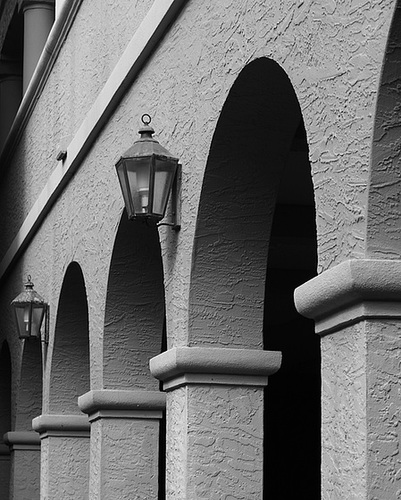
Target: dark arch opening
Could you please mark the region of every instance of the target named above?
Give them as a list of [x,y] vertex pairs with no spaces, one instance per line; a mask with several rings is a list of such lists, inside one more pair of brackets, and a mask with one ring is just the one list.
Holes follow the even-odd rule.
[[[304,498],[319,498],[320,492],[320,357],[319,338],[314,335],[313,324],[301,318],[295,311],[292,295],[297,286],[316,274],[316,236],[314,199],[305,129],[298,100],[288,76],[278,64],[265,57],[249,63],[237,78],[225,102],[214,134],[203,182],[196,229],[191,281],[189,320],[189,344],[218,347],[261,348],[283,350],[283,376],[279,372],[269,379],[268,403],[265,407],[265,463],[264,490],[265,498],[295,498],[301,493]],[[295,426],[280,425],[283,403],[290,389],[294,391],[287,404],[295,421],[297,417],[295,407],[309,399],[302,396],[305,391],[313,392],[308,424],[303,416]],[[293,468],[301,470],[300,464],[292,462],[293,457],[307,461],[306,455],[313,448],[314,457],[308,467],[314,470],[303,480],[301,471],[297,476],[303,487],[309,479],[314,482],[301,492],[293,478]],[[298,446],[294,428],[301,432],[308,431],[314,446],[292,453]],[[296,385],[310,357],[313,365],[307,387]],[[299,336],[278,326],[288,319],[289,311],[296,319]],[[291,465],[291,480],[285,482],[294,485],[295,490],[277,489],[277,484],[287,477]],[[285,433],[292,440],[288,448],[280,447],[280,438]],[[286,255],[280,255],[284,249],[277,244],[286,241]],[[275,453],[279,458],[279,468],[274,462]],[[286,375],[289,366],[291,376]]]
[[[320,499],[321,412],[320,361],[320,338],[314,332],[314,322],[301,316],[295,309],[293,294],[296,288],[316,275],[317,263],[317,248],[314,198],[306,137],[302,120],[293,139],[287,162],[284,168],[275,210],[269,247],[265,302],[264,337],[265,349],[282,351],[282,367],[269,381],[265,402],[266,409],[265,414],[265,498],[287,499],[300,497],[315,500]],[[291,468],[291,480],[286,480],[285,470]]]
[[11,431],[11,359],[9,347],[7,341],[4,341],[0,353],[0,434],[1,440],[5,432]]
[[3,443],[3,435],[11,430],[11,358],[9,348],[7,341],[3,341],[0,354],[0,498],[6,499],[9,497],[10,477],[10,466],[9,447]]
[[88,304],[84,279],[79,263],[73,262],[67,268],[61,291],[58,307],[55,334],[55,339],[52,360],[50,386],[50,413],[59,414],[81,414],[77,402],[78,397],[90,390],[89,339]]

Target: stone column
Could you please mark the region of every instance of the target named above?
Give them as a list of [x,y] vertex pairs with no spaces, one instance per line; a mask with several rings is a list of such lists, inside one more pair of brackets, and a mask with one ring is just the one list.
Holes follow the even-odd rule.
[[166,498],[170,500],[209,500],[213,498],[231,498],[246,500],[260,500],[263,495],[263,395],[268,377],[280,368],[281,356],[280,352],[241,349],[181,347],[171,349],[151,359],[150,366],[153,375],[164,382],[164,389],[167,393],[167,421]]
[[88,414],[91,425],[91,451],[90,500],[117,500],[134,498],[140,500],[156,499],[158,497],[159,425],[165,406],[165,394],[157,391],[101,390],[94,390],[85,394],[78,399],[79,406],[82,411]]
[[88,499],[89,457],[89,447],[90,427],[86,415],[42,415],[32,420],[33,429],[40,434],[41,444],[41,500],[72,499]]
[[40,57],[48,37],[50,31],[54,21],[54,1],[48,0],[24,0],[22,6],[24,17],[24,39],[23,62],[23,93],[25,93]]
[[401,432],[401,387],[401,261],[392,260],[349,260],[330,269],[298,288],[295,293],[296,306],[300,313],[315,320],[317,333],[321,335],[322,363],[322,499],[383,499],[398,498],[401,491],[401,461],[400,454]]
[[0,116],[0,154],[3,147],[22,99],[22,76],[19,72],[18,65],[12,62],[0,61],[0,107],[1,111]]
[[0,444],[0,498],[8,499],[9,497],[10,470],[10,451],[8,446],[4,444]]
[[35,432],[31,431],[23,432],[18,430],[13,432],[9,432],[4,435],[4,442],[9,445],[11,456],[10,491],[10,497],[14,500],[39,500],[40,496],[40,442],[39,435]]

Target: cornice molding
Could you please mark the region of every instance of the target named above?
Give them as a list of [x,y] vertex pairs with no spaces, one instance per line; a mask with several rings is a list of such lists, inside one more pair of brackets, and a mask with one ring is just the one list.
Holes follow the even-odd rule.
[[214,348],[202,347],[175,347],[155,357],[150,360],[150,369],[153,376],[163,381],[165,390],[170,390],[184,385],[193,384],[238,385],[249,385],[260,386],[267,385],[267,378],[278,370],[281,364],[281,353],[277,351],[267,351],[251,349]]
[[33,419],[32,424],[32,428],[39,434],[41,439],[51,436],[64,437],[64,436],[73,437],[90,437],[90,424],[86,415],[41,415]]
[[295,304],[298,312],[304,316],[315,320],[317,333],[324,334],[331,333],[348,325],[367,318],[401,318],[401,260],[360,259],[345,261],[319,275],[297,288],[294,293]]
[[18,450],[40,450],[40,439],[39,435],[35,432],[31,431],[12,431],[5,433],[3,439],[5,444],[8,445],[11,451]]
[[89,421],[92,422],[102,418],[114,418],[161,419],[166,406],[166,397],[165,393],[158,391],[153,391],[105,390],[93,390],[86,393],[78,398],[78,404],[81,410],[89,416]]

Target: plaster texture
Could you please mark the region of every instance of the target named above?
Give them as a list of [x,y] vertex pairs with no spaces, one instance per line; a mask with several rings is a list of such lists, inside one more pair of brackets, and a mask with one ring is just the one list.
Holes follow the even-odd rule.
[[95,390],[87,393],[79,398],[79,408],[88,415],[91,426],[91,445],[90,498],[97,499],[141,499],[156,498],[158,494],[160,477],[159,468],[160,463],[159,458],[159,422],[163,415],[166,405],[166,394],[156,391],[100,390]]
[[100,499],[106,498],[112,500],[146,500],[150,498],[157,498],[159,485],[158,466],[159,424],[158,417],[153,418],[124,418],[123,413],[113,418],[101,418],[93,422],[91,426],[91,474],[90,499]]
[[11,455],[11,472],[10,476],[11,480],[10,494],[12,499],[19,500],[40,500],[40,484],[39,480],[40,474],[40,446],[37,446],[36,450],[29,450],[14,449]]
[[40,479],[41,485],[41,500],[48,500],[58,498],[70,499],[83,498],[88,498],[89,488],[89,437],[50,436],[42,439],[41,448],[41,475]]
[[166,476],[166,498],[187,499],[191,498],[202,499],[210,498],[211,491],[217,498],[250,499],[260,498],[262,494],[263,460],[263,388],[254,388],[204,385],[193,385],[177,389],[167,394],[167,453]]

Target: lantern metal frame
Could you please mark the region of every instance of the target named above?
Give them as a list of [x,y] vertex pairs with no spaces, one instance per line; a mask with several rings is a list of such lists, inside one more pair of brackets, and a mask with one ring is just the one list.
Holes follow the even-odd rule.
[[[180,229],[179,201],[181,180],[181,167],[178,162],[179,160],[168,152],[157,140],[153,138],[154,130],[150,125],[151,119],[150,115],[144,114],[141,118],[143,125],[139,131],[141,137],[120,157],[115,166],[129,219],[142,221],[159,226],[170,226],[176,231]],[[169,214],[170,222],[161,222],[166,216],[169,199],[171,207]]]
[[[22,340],[40,339],[43,342],[48,343],[49,319],[49,306],[41,296],[33,289],[34,285],[29,274],[25,286],[25,290],[18,295],[11,303],[14,309],[15,319],[19,337]],[[42,325],[44,325],[44,333],[42,336]]]

